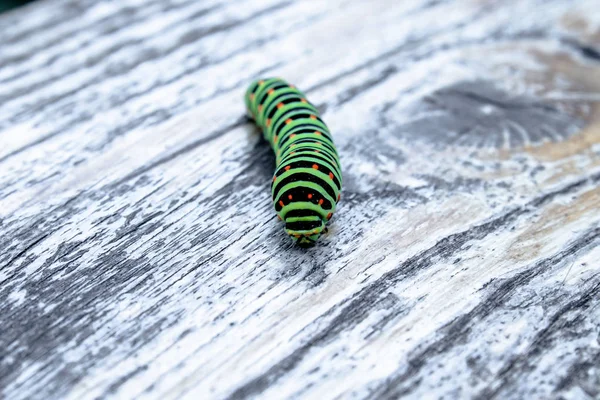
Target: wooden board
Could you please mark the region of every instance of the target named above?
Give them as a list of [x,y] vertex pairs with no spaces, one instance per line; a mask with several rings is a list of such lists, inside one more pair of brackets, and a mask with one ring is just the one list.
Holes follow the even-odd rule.
[[[600,12],[597,1],[472,0],[458,1],[335,0],[321,1],[241,0],[173,1],[43,0],[0,16],[0,391],[6,399],[94,398],[221,399],[272,398],[340,399],[353,398],[541,398],[590,399],[600,397]],[[337,142],[344,174],[343,197],[327,235],[311,250],[295,248],[274,216],[268,190],[275,160],[254,126],[245,119],[242,95],[252,78],[278,75],[298,85],[321,110]]]

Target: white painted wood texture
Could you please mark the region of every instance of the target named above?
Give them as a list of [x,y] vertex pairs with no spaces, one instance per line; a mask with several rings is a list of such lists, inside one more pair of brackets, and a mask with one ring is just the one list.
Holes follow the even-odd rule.
[[[291,398],[305,399],[388,398],[541,398],[600,399],[600,7],[597,1],[472,0],[458,1],[337,0],[319,1],[243,0],[173,1],[43,0],[0,16],[0,390],[4,399],[178,398],[202,399]],[[343,197],[328,234],[309,250],[293,247],[273,213],[268,189],[274,160],[256,128],[244,118],[243,93],[252,78],[277,75],[297,84],[322,111],[339,147],[344,174]]]

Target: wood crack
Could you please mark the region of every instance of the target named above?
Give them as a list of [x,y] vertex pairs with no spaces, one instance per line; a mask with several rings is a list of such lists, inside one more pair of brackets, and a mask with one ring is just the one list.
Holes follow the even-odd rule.
[[[408,388],[402,385],[416,376],[430,359],[447,351],[458,344],[464,342],[471,331],[474,320],[483,320],[510,298],[510,294],[517,288],[525,285],[547,269],[563,262],[568,258],[579,254],[597,243],[600,236],[600,227],[589,231],[575,240],[564,249],[551,257],[544,259],[511,278],[503,279],[498,288],[491,293],[477,306],[473,310],[451,322],[445,329],[445,333],[442,337],[413,356],[408,361],[408,369],[393,375],[371,391],[368,398],[395,398],[399,395],[405,395],[411,392],[411,384]],[[574,303],[568,304],[576,304],[585,298],[587,302],[594,291],[588,291],[581,299]],[[485,398],[487,394],[483,393],[481,398]]]

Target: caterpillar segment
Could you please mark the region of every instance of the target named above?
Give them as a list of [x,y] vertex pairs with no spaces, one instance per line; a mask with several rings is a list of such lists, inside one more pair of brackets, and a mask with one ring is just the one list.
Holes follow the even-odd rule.
[[245,101],[248,113],[262,130],[264,138],[269,142],[276,156],[276,167],[271,186],[272,197],[275,210],[280,220],[285,221],[285,231],[297,244],[305,246],[314,244],[326,229],[326,225],[331,218],[340,199],[342,177],[338,154],[331,134],[315,106],[310,103],[299,89],[278,78],[270,78],[253,81],[245,95]]

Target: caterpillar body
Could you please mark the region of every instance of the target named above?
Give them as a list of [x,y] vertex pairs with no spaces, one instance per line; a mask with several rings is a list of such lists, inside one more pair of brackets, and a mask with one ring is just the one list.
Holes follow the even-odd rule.
[[342,184],[342,177],[338,154],[329,130],[321,118],[316,107],[306,100],[306,96],[294,86],[278,78],[255,80],[249,87],[245,95],[245,101],[248,112],[258,126],[262,129],[264,138],[269,142],[276,156],[276,168],[271,184],[271,190],[274,207],[279,219],[284,221],[286,233],[297,243],[304,246],[313,244],[324,232],[327,223],[331,218],[339,201]]

